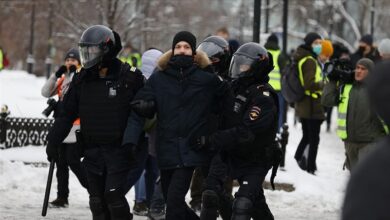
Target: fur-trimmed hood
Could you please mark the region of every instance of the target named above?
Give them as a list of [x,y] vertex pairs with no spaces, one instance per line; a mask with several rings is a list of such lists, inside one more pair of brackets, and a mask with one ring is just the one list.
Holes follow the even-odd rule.
[[[207,55],[205,52],[198,50],[197,49],[194,59],[194,63],[196,63],[199,67],[203,69],[212,64]],[[160,70],[164,70],[167,68],[168,64],[169,61],[172,56],[172,50],[168,50],[170,51],[165,52],[159,59],[157,63],[157,68]]]

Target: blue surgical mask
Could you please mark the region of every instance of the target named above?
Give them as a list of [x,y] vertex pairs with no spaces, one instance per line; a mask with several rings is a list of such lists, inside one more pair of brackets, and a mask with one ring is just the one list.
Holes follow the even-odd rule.
[[321,53],[322,49],[322,45],[321,44],[317,44],[312,46],[312,51],[317,55],[319,55]]

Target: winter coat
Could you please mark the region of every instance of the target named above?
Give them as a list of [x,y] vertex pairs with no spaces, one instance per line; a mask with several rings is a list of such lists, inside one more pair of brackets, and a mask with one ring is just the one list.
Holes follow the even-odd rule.
[[379,54],[376,48],[375,47],[371,47],[371,49],[368,54],[364,55],[362,51],[358,50],[354,53],[351,56],[351,62],[353,67],[355,67],[357,62],[362,58],[367,58],[373,61],[373,62],[377,62],[380,58]]
[[[195,149],[197,139],[202,136],[206,136],[210,134],[210,128],[208,119],[223,98],[226,88],[226,84],[215,74],[202,70],[211,63],[204,52],[197,51],[193,65],[184,69],[179,69],[169,62],[173,53],[170,51],[160,57],[158,64],[158,71],[151,75],[144,87],[137,94],[134,100],[154,101],[156,106],[157,120],[157,133],[156,148],[157,158],[160,169],[170,169],[182,167],[195,167],[207,165],[209,161],[209,153],[207,149],[199,150]],[[137,143],[136,138],[140,128],[135,126],[132,119],[129,119],[124,139],[124,143]],[[132,125],[133,129],[129,129]]]
[[[69,87],[73,77],[74,73],[67,73],[62,76],[63,77],[57,78],[55,74],[52,74],[43,86],[41,90],[41,93],[43,97],[49,98],[54,96],[57,95],[59,96],[59,103],[57,104],[57,108],[61,108],[63,98],[67,91]],[[76,141],[76,136],[75,131],[79,129],[80,129],[79,120],[77,120],[78,122],[74,124],[68,136],[65,138],[64,143],[75,143]]]
[[[293,56],[294,61],[298,63],[302,59],[307,56],[311,56],[315,59],[309,59],[304,62],[302,66],[302,71],[304,83],[304,89],[314,93],[319,90],[322,90],[323,86],[322,82],[315,82],[316,66],[316,57],[309,47],[304,45],[300,45],[297,50]],[[295,108],[296,114],[299,118],[310,119],[319,119],[321,120],[325,119],[323,107],[321,104],[321,98],[314,98],[305,94],[303,100],[295,103]]]
[[[350,92],[349,97],[346,122],[347,124],[347,138],[344,140],[348,142],[367,143],[374,142],[379,138],[385,135],[385,132],[382,124],[375,113],[371,110],[371,106],[370,101],[368,98],[367,91],[366,87],[364,83],[354,82]],[[325,85],[323,92],[322,101],[323,106],[337,106],[339,102],[339,89],[336,82],[331,81]]]

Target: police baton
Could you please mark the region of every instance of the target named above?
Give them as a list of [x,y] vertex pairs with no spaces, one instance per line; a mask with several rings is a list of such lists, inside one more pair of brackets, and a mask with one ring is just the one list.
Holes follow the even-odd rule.
[[53,176],[54,166],[55,163],[53,159],[50,163],[49,171],[47,181],[45,193],[43,205],[42,210],[42,216],[46,216],[48,206],[48,202],[50,194],[51,185]]

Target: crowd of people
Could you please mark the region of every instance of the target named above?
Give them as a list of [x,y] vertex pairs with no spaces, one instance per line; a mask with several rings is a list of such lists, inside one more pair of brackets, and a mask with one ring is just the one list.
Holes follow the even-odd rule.
[[[327,131],[331,131],[330,120],[333,106],[338,106],[337,135],[344,141],[346,157],[344,167],[353,172],[352,180],[360,178],[359,170],[366,170],[360,162],[378,148],[376,143],[388,134],[388,116],[374,108],[370,108],[372,101],[379,103],[385,99],[370,88],[370,82],[377,82],[375,75],[383,75],[386,68],[382,67],[390,57],[390,39],[383,39],[376,48],[371,35],[365,35],[360,39],[358,51],[352,53],[340,43],[334,43],[314,32],[308,33],[293,54],[286,54],[280,49],[278,35],[270,34],[264,46],[254,42],[240,44],[237,40],[231,39],[226,28],[220,29],[197,44],[197,39],[190,31],[180,31],[173,36],[171,49],[165,52],[153,47],[140,54],[129,42],[123,49],[119,34],[104,25],[95,25],[86,29],[81,36],[78,49],[71,48],[66,54],[63,65],[50,77],[42,89],[42,95],[46,97],[58,96],[53,127],[49,131],[46,152],[49,161],[54,161],[57,166],[58,195],[50,204],[54,207],[68,207],[68,188],[69,168],[75,173],[81,184],[89,192],[89,206],[94,220],[127,220],[133,218],[133,214],[146,216],[150,219],[192,219],[215,220],[219,215],[223,219],[245,220],[250,218],[268,220],[275,219],[266,202],[262,186],[267,173],[272,170],[271,185],[283,156],[277,137],[286,121],[287,108],[293,108],[302,126],[302,138],[298,145],[294,157],[301,169],[314,176],[318,169],[316,159],[320,141],[321,123],[326,120]],[[295,69],[305,96],[296,102],[288,103],[283,96],[283,77],[292,73],[292,65]],[[134,185],[135,192],[135,203],[132,214],[128,202],[125,196]],[[355,201],[350,205],[347,195],[345,203],[345,219],[352,219],[348,213],[361,204]],[[184,199],[190,188],[192,200],[189,207]],[[239,187],[233,196],[233,180],[237,180]],[[351,190],[356,190],[356,186],[351,183]]]

